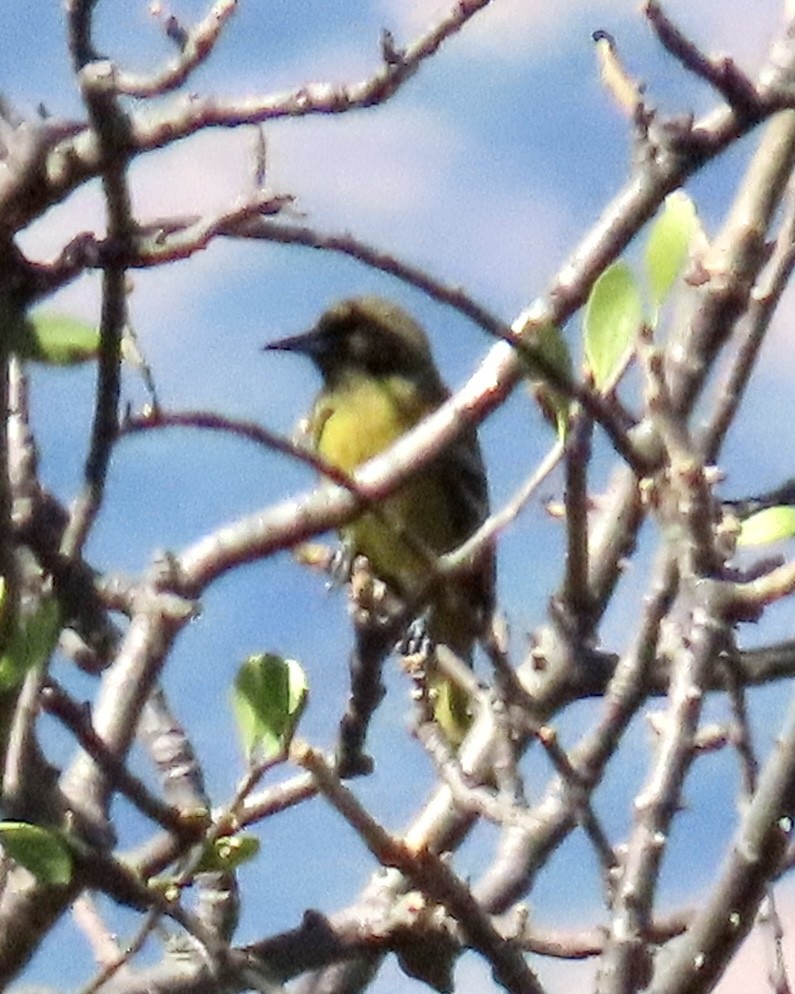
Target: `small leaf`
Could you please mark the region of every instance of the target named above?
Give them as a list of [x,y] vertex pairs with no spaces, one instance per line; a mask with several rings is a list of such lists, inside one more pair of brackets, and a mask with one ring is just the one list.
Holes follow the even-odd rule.
[[[528,356],[525,361],[530,368],[531,391],[535,397],[546,419],[556,428],[559,439],[564,440],[568,429],[571,401],[567,396],[546,382],[542,372],[533,373],[533,360]],[[568,380],[572,378],[572,363],[568,345],[556,325],[547,322],[537,328],[530,342],[547,365]]]
[[216,839],[205,850],[195,872],[230,872],[252,859],[258,854],[260,847],[259,839],[254,835],[247,833],[246,834],[223,836]]
[[27,673],[33,668],[46,662],[54,650],[58,640],[62,626],[60,605],[54,597],[44,597],[31,616],[19,618],[10,637],[4,652],[0,656],[0,690],[12,689],[22,683]]
[[751,516],[742,522],[737,542],[738,546],[753,546],[769,544],[778,541],[795,537],[795,506],[778,506],[765,509]]
[[662,210],[653,223],[646,245],[645,254],[646,274],[648,282],[655,325],[660,308],[686,263],[694,235],[701,229],[693,200],[683,191],[679,190],[669,195]]
[[260,749],[266,757],[279,755],[288,745],[306,702],[308,690],[305,674],[297,661],[272,654],[263,654],[250,657],[241,666],[236,677],[232,702],[245,751],[249,755]]
[[632,348],[643,321],[643,309],[639,289],[634,276],[627,264],[619,260],[607,268],[596,281],[592,289],[586,306],[584,324],[585,350],[586,360],[597,388],[604,389],[611,386]]
[[68,847],[58,833],[29,823],[7,821],[0,823],[0,843],[8,854],[42,883],[56,885],[67,885],[72,879],[72,857]]
[[99,332],[98,328],[70,316],[40,312],[29,317],[14,337],[12,348],[22,359],[41,362],[50,365],[73,365],[96,359],[99,347]]

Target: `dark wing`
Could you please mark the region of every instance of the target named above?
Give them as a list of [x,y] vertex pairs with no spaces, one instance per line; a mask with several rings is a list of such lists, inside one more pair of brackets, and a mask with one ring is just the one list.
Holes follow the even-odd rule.
[[[460,537],[459,544],[463,544],[489,516],[488,482],[484,463],[476,432],[472,429],[467,429],[444,451],[437,465],[437,469],[448,492],[455,495],[448,505],[454,533]],[[493,544],[488,542],[479,552],[470,569],[461,576],[464,584],[470,587],[473,606],[486,617],[493,609],[495,590],[495,560]]]

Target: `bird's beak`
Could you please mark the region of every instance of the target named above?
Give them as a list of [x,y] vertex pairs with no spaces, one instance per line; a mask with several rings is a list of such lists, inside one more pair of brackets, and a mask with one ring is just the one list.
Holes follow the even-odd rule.
[[302,353],[314,357],[325,351],[326,345],[323,337],[314,328],[309,331],[290,336],[267,343],[262,347],[262,351],[288,351]]

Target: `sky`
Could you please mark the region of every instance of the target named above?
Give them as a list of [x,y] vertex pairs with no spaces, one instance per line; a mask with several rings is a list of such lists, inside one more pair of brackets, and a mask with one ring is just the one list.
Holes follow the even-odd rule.
[[[706,111],[713,97],[660,51],[632,0],[495,0],[386,106],[343,116],[276,122],[266,128],[269,183],[276,192],[292,194],[301,220],[325,231],[348,231],[458,284],[510,322],[545,286],[629,174],[628,124],[599,84],[590,37],[597,28],[612,32],[628,67],[665,111]],[[166,407],[213,409],[288,432],[308,407],[318,382],[294,357],[260,354],[262,343],[309,327],[332,300],[371,291],[392,295],[425,323],[448,384],[462,384],[490,345],[480,331],[408,287],[351,261],[293,247],[218,242],[185,263],[132,276],[131,319]],[[164,680],[205,764],[214,802],[223,804],[243,767],[227,700],[238,663],[253,651],[274,650],[300,659],[309,674],[312,701],[301,731],[320,745],[330,746],[346,687],[345,660],[350,638],[343,598],[283,555],[226,579],[204,597],[201,616],[181,637]],[[307,470],[228,438],[173,432],[125,440],[114,455],[106,504],[87,551],[95,565],[138,574],[161,548],[179,550],[216,526],[312,486]],[[388,27],[399,45],[413,39],[446,8],[436,0],[242,0],[212,59],[191,79],[191,90],[230,95],[277,92],[315,80],[363,79],[378,66],[380,30]],[[262,896],[246,909],[238,938],[243,941],[296,924],[306,906],[330,911],[354,898],[373,866],[359,844],[322,804],[315,803],[262,825],[263,855],[242,873],[242,883]],[[252,132],[209,133],[151,155],[132,170],[133,205],[139,218],[226,209],[250,190]],[[27,113],[42,103],[54,116],[80,116],[80,103],[66,53],[61,5],[0,0],[0,92]],[[795,420],[791,375],[792,299],[783,300],[756,385],[725,453],[727,494],[776,484],[792,474],[778,436],[764,427]],[[32,370],[33,410],[45,484],[67,502],[78,492],[93,397],[93,370]],[[500,598],[518,657],[559,576],[562,535],[536,504],[519,519],[500,551]],[[379,773],[356,788],[394,830],[405,824],[433,779],[419,748],[406,743],[407,690],[396,669],[388,675],[390,693],[375,722],[373,745]],[[758,66],[779,20],[778,2],[756,0],[753,19],[744,0],[676,0],[665,8],[707,51],[731,53],[749,71]],[[481,428],[494,506],[506,501],[553,442],[526,395],[519,393]],[[574,927],[585,913],[600,921],[599,880],[586,847],[574,836],[539,881],[530,903],[538,923]],[[98,3],[98,38],[103,53],[140,72],[158,66],[170,51],[144,0]],[[101,202],[94,184],[50,211],[19,238],[30,257],[48,260],[72,234],[102,227]],[[695,896],[719,858],[724,837],[712,838],[696,807],[685,820],[697,843],[673,846],[662,892],[671,901]],[[747,142],[694,180],[690,188],[708,232],[718,226],[751,145]],[[56,954],[76,934],[66,920],[46,943],[25,979],[68,986],[84,980],[90,953],[80,938],[68,963]],[[640,723],[630,734],[637,747],[618,772],[602,817],[615,832],[630,824],[629,799],[646,772],[648,732]],[[99,280],[89,275],[48,301],[48,308],[96,321]],[[731,825],[733,772],[715,762],[698,789]],[[630,581],[603,634],[611,648],[623,645],[626,612],[637,608],[641,585]],[[475,874],[495,841],[483,832],[465,848],[460,861]],[[564,740],[574,741],[594,712],[572,707],[560,724]],[[491,989],[486,973],[467,957],[458,974],[469,990]],[[561,965],[537,964],[551,991],[564,990],[572,978]],[[792,609],[780,609],[754,640],[786,634]],[[207,9],[199,0],[175,0],[170,9],[188,24]],[[127,372],[123,399],[134,407],[147,399],[139,378]],[[772,691],[757,704],[773,730],[783,704]],[[390,966],[374,991],[415,989]],[[566,332],[576,343],[577,321]],[[555,480],[542,493],[556,496]]]

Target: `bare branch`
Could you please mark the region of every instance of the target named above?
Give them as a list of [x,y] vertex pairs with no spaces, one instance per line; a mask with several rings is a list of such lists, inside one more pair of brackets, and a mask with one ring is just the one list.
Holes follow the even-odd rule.
[[717,59],[709,58],[666,16],[657,0],[646,0],[642,9],[662,45],[689,71],[703,79],[716,89],[739,114],[752,120],[758,120],[761,108],[758,90],[753,81],[737,67],[733,60],[724,57]]
[[[127,320],[125,274],[125,266],[117,261],[104,265],[98,379],[91,447],[85,466],[85,488],[73,512],[63,538],[62,551],[69,559],[79,555],[101,503],[110,456],[117,432],[120,383],[120,353],[122,332]],[[124,147],[128,124],[109,87],[108,67],[100,63],[80,69],[80,83],[95,133],[102,150],[103,165],[102,180],[106,203],[108,236],[115,242],[125,244],[132,225],[132,210],[126,176],[128,157]],[[77,18],[86,10],[82,5],[77,5]],[[78,43],[84,47],[89,43],[84,39]]]
[[181,86],[195,69],[207,60],[212,53],[225,26],[237,8],[237,0],[216,0],[208,15],[190,30],[185,32],[181,42],[180,56],[174,63],[157,74],[148,78],[121,71],[116,74],[115,85],[119,93],[141,99],[162,95]]

